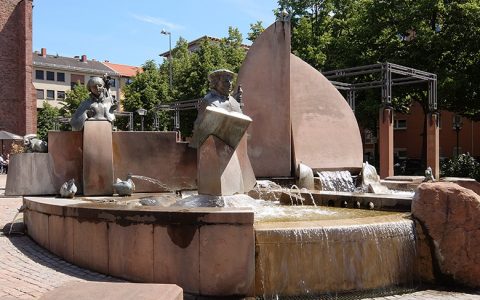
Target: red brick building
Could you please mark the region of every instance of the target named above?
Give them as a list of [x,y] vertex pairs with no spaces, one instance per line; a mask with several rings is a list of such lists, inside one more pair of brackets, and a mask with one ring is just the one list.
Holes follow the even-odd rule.
[[32,82],[32,0],[2,0],[0,6],[0,116],[0,130],[5,130],[19,135],[23,135],[36,132],[36,100],[34,96],[34,90]]
[[[476,158],[480,157],[480,122],[474,122],[466,118],[456,117],[454,113],[447,111],[440,111],[439,128],[440,159],[450,158],[456,155],[457,147],[457,131],[455,128],[455,117],[461,124],[461,128],[458,132],[459,149],[458,153],[469,153]],[[402,114],[396,113],[394,119],[394,148],[395,158],[402,160],[411,159],[418,160],[422,158],[422,154],[424,115],[421,107],[418,103],[414,103],[411,108],[409,114]],[[363,136],[365,159],[373,159],[375,152],[375,145],[376,139],[364,133]]]

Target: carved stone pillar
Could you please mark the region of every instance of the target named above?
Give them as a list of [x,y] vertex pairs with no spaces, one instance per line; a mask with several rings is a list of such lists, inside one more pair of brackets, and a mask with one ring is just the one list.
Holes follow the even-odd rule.
[[107,121],[87,121],[84,126],[83,139],[83,194],[87,196],[100,195],[113,195],[113,160],[112,137],[112,133],[111,124]]
[[379,131],[378,135],[379,147],[380,173],[380,177],[385,178],[394,175],[394,157],[393,152],[394,148],[393,135],[393,109],[389,108],[381,108],[379,112]]
[[437,113],[429,113],[427,123],[427,154],[426,152],[427,160],[427,168],[429,165],[432,169],[432,174],[435,179],[439,180],[439,172],[440,168],[439,159],[439,134],[438,117],[439,117]]

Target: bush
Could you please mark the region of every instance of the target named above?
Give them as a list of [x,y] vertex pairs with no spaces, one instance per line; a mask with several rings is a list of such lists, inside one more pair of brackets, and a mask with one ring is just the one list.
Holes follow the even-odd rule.
[[23,145],[16,143],[12,143],[11,147],[10,154],[14,154],[23,153],[25,152],[25,147],[24,149]]
[[442,162],[441,167],[441,177],[468,177],[473,178],[478,181],[480,181],[480,163],[475,160],[469,153],[466,153]]

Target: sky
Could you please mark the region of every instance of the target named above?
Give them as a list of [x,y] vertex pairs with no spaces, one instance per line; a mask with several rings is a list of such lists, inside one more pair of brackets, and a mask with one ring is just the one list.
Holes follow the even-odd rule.
[[276,20],[272,12],[277,6],[277,0],[178,0],[174,1],[156,0],[121,0],[109,1],[87,0],[76,1],[70,0],[33,0],[33,50],[38,52],[42,48],[46,48],[48,54],[70,57],[85,55],[91,59],[135,66],[139,66],[148,60],[153,59],[159,63],[163,61],[159,54],[169,50],[169,36],[161,34],[162,28],[171,33],[172,47],[174,47],[179,37],[191,41],[205,35],[221,38],[227,36],[229,26],[238,28],[242,34],[244,44],[251,44],[246,38],[251,24],[261,20],[265,29]]

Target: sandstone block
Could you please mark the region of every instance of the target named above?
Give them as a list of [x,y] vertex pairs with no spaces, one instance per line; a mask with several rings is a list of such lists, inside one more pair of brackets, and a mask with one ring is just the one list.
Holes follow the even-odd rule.
[[[412,203],[412,212],[428,240],[428,245],[433,253],[432,262],[433,273],[437,281],[456,282],[463,285],[474,287],[480,287],[480,212],[480,196],[471,190],[450,182],[440,182],[438,183],[425,183],[420,185]],[[427,242],[419,239],[419,243]]]

